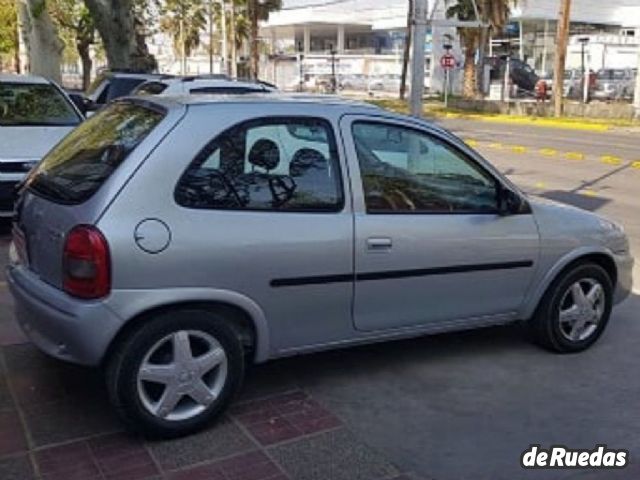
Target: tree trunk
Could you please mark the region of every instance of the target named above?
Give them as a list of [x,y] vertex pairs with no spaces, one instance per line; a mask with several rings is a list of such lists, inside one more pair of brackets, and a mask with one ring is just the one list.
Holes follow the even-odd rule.
[[406,96],[408,68],[410,57],[411,45],[413,10],[413,0],[409,0],[408,5],[407,24],[403,55],[403,60],[399,95],[400,99],[404,100]]
[[109,67],[113,69],[128,69],[146,71],[151,71],[156,67],[155,59],[149,54],[144,37],[137,30],[133,10],[133,0],[84,0],[86,5],[90,12],[103,43],[105,50]]
[[561,0],[557,29],[555,62],[554,69],[554,86],[553,90],[554,104],[554,114],[557,118],[563,114],[563,88],[566,54],[568,39],[570,20],[570,16],[571,0]]
[[92,60],[90,55],[89,44],[78,43],[77,47],[79,55],[81,60],[82,68],[82,87],[83,91],[87,91],[90,85],[91,79]]
[[238,74],[237,69],[237,42],[236,35],[237,37],[236,28],[236,13],[234,0],[231,0],[230,5],[230,34],[231,40],[230,49],[231,47],[230,56],[230,70],[232,78],[237,78]]
[[250,75],[252,79],[257,80],[259,73],[259,49],[258,26],[258,9],[257,0],[248,0],[250,24]]
[[477,93],[483,97],[487,89],[484,80],[485,60],[487,47],[489,42],[489,28],[482,27],[480,34],[480,45],[478,59],[478,65],[476,69],[476,73]]
[[465,51],[464,76],[463,81],[463,95],[465,98],[472,99],[476,97],[476,67],[474,62],[475,58],[475,50],[471,48],[466,48]]
[[59,83],[61,82],[61,73],[60,68],[62,53],[64,46],[58,35],[57,29],[46,8],[46,4],[41,0],[21,0],[21,4],[19,9],[23,28],[24,41],[27,48],[27,53],[29,61],[29,69],[30,73],[43,76]]

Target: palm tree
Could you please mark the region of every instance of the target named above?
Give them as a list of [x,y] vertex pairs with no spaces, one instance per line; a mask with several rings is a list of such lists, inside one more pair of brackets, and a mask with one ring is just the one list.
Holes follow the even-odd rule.
[[186,60],[193,50],[199,46],[200,42],[200,34],[206,29],[207,23],[207,8],[203,0],[166,0],[161,8],[160,29],[173,37],[174,52],[181,57],[181,69],[182,73],[186,73]]
[[[463,95],[467,98],[474,98],[477,94],[477,89],[475,55],[478,48],[484,54],[488,37],[481,27],[458,27],[458,32],[464,52],[465,59],[464,66]],[[477,0],[477,4],[480,21],[488,26],[489,30],[498,32],[503,30],[509,19],[512,7],[517,4],[517,0]],[[448,6],[446,13],[447,18],[454,18],[461,21],[477,21],[476,14],[472,0],[458,0],[455,4]],[[453,0],[446,0],[446,4],[451,4]]]
[[282,7],[282,0],[247,0],[247,15],[249,22],[249,35],[250,57],[250,74],[252,78],[257,79],[259,72],[259,21],[264,21],[268,20],[270,12],[278,10]]

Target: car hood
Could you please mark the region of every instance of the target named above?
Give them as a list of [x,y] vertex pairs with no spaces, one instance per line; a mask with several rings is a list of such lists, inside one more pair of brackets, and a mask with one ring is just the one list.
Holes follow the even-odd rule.
[[75,127],[71,126],[0,126],[0,159],[40,159],[68,133]]

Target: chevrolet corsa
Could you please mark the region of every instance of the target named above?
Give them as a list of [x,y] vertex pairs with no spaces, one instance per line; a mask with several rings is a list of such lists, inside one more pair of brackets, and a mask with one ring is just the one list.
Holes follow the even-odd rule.
[[111,400],[127,422],[148,435],[177,436],[196,430],[221,413],[239,389],[247,364],[312,351],[518,321],[526,321],[536,342],[556,352],[576,352],[586,349],[602,335],[614,305],[630,293],[632,260],[623,228],[608,220],[578,209],[528,198],[486,161],[451,133],[421,120],[394,114],[369,105],[329,98],[256,94],[243,96],[129,98],[110,105],[74,130],[44,158],[26,181],[16,211],[8,276],[20,325],[31,341],[48,354],[74,363],[104,367]]

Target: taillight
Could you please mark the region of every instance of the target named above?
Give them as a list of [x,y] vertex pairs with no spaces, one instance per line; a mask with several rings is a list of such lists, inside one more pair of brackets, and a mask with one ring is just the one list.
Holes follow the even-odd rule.
[[68,293],[73,296],[85,299],[93,299],[103,297],[109,294],[111,286],[110,269],[110,258],[108,244],[101,232],[95,226],[81,225],[73,228],[67,236],[64,248],[63,259],[63,289]]

